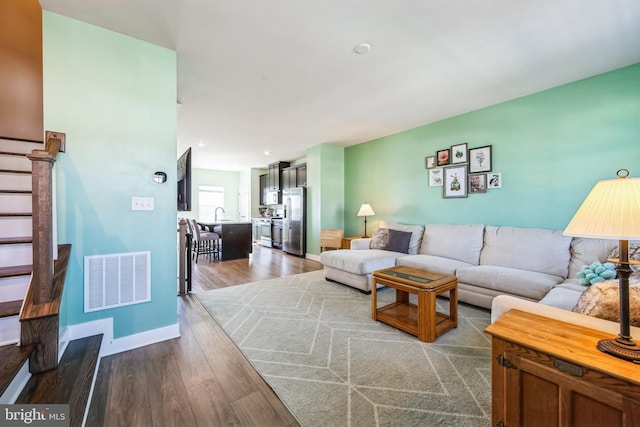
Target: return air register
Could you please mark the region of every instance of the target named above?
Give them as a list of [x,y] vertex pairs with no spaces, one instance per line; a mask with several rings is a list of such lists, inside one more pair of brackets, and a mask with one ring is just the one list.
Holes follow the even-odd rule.
[[142,252],[89,256],[84,256],[84,311],[89,312],[129,305],[150,301],[150,251]]

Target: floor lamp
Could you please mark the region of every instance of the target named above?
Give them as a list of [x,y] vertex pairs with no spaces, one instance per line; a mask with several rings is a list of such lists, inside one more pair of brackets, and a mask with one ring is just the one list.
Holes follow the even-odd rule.
[[597,346],[599,350],[625,360],[640,364],[640,345],[636,344],[630,335],[629,296],[629,277],[633,271],[631,264],[638,264],[628,259],[629,240],[640,239],[640,178],[628,178],[629,171],[621,168],[617,173],[618,179],[600,181],[593,188],[563,233],[568,236],[619,240],[619,259],[609,260],[616,263],[616,270],[618,275],[620,300],[620,333],[617,338],[599,341]]
[[357,214],[358,217],[364,216],[364,233],[363,238],[368,238],[367,233],[367,216],[371,216],[375,214],[373,210],[369,204],[365,203],[366,204],[362,204]]

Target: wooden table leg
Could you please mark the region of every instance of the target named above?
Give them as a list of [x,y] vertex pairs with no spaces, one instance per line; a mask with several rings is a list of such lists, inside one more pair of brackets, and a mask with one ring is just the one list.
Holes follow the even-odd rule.
[[396,302],[406,304],[410,303],[409,302],[409,293],[405,291],[397,289],[396,290]]
[[373,320],[377,320],[377,284],[375,276],[372,280],[371,300],[372,318]]
[[457,328],[458,324],[458,308],[457,289],[457,285],[449,291],[449,302],[450,300],[449,316],[454,326],[452,327]]

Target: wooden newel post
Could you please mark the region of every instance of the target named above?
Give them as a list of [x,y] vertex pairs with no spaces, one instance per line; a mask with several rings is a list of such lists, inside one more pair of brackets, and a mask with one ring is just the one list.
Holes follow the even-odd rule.
[[33,273],[32,282],[34,304],[41,304],[50,302],[52,298],[54,262],[53,257],[53,247],[52,208],[53,204],[52,193],[52,170],[55,159],[50,153],[44,150],[34,150],[26,156],[32,161],[32,201],[33,205],[32,220]]

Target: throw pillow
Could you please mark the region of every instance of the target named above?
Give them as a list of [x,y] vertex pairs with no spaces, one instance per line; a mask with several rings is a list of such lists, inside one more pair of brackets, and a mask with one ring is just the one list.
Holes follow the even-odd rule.
[[390,229],[388,231],[388,238],[386,247],[383,249],[396,252],[407,253],[408,255],[409,249],[409,245],[411,237],[412,232],[407,232]]
[[[615,322],[619,322],[619,285],[618,280],[608,280],[591,285],[582,295],[573,311],[595,317],[601,318]],[[629,298],[630,302],[630,322],[632,326],[640,327],[640,278],[632,278],[630,281]]]
[[[629,252],[628,250],[629,260],[640,261],[640,242],[636,241],[630,241],[629,244]],[[619,247],[618,245],[612,250],[607,259],[612,259],[610,258],[619,259]]]
[[387,244],[388,236],[388,228],[378,228],[373,231],[371,246],[372,249],[385,249]]

